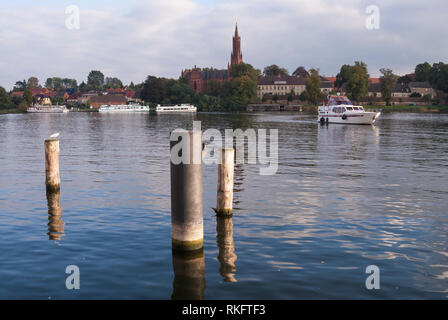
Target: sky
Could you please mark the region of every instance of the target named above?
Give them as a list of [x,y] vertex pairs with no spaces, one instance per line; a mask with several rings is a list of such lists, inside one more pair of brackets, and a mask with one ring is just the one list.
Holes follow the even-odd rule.
[[[143,82],[148,75],[178,78],[183,68],[202,67],[226,68],[230,58],[232,38],[237,21],[244,61],[261,70],[266,66],[276,64],[292,72],[299,66],[319,69],[322,75],[335,76],[342,65],[360,61],[367,63],[370,75],[379,76],[379,68],[391,68],[397,75],[412,72],[416,64],[424,62],[448,62],[448,43],[445,38],[448,30],[448,0],[370,0],[129,0],[125,1],[111,0],[42,0],[38,1],[22,0],[11,1],[1,0],[0,19],[0,85],[10,91],[16,81],[36,76],[44,85],[46,78],[54,76],[72,78],[85,82],[90,70],[100,70],[107,76],[120,78],[125,84]],[[372,12],[365,9],[374,4],[379,10],[379,28],[366,28],[366,20],[371,18]],[[66,14],[67,7],[74,5],[79,9],[79,28],[67,28],[66,19],[73,25],[72,13]]]

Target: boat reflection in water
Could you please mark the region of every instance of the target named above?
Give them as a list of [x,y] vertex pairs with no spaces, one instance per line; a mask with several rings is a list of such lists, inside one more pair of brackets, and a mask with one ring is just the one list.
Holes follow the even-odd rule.
[[232,217],[217,217],[217,243],[219,251],[218,256],[218,260],[220,263],[220,267],[219,271],[225,282],[238,282],[235,278],[235,274],[236,270],[235,261],[237,260],[237,256],[235,252],[233,233],[233,222]]
[[55,192],[47,192],[48,216],[48,232],[49,240],[60,240],[64,233],[64,223],[62,220],[62,209],[60,205],[60,191]]
[[176,300],[204,300],[204,293],[206,285],[205,272],[205,262],[203,249],[191,253],[185,252],[178,252],[173,250],[172,254],[173,258],[173,265],[174,273],[173,290],[171,299]]

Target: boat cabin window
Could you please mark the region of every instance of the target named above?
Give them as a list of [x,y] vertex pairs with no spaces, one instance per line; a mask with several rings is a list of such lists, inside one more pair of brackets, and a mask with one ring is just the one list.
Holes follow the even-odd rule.
[[334,107],[333,110],[334,113],[342,113],[346,111],[345,107]]
[[354,110],[359,110],[359,108],[357,107],[353,107]]
[[353,108],[351,107],[346,107],[347,111],[353,111]]

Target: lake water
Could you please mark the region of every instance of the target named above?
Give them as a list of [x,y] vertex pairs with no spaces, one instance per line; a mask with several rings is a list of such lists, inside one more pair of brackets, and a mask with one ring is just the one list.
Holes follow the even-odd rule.
[[[66,114],[25,114],[0,116],[0,298],[65,299],[165,299],[184,297],[212,299],[369,299],[448,298],[448,115],[395,113],[383,115],[375,126],[318,125],[312,115],[282,113],[268,114],[207,114],[152,116],[145,114],[127,114],[70,113]],[[277,128],[279,132],[279,169],[275,176],[259,176],[259,165],[240,165],[235,168],[234,216],[232,220],[217,220],[212,209],[216,203],[217,166],[204,165],[204,255],[191,258],[173,257],[171,248],[169,132],[176,128],[190,128],[193,119],[202,120],[202,128]],[[61,132],[61,218],[49,216],[44,181],[44,139],[54,132]],[[65,285],[67,265],[77,265],[80,270],[81,290],[67,290]],[[380,290],[366,290],[366,268],[375,264],[380,270]]]

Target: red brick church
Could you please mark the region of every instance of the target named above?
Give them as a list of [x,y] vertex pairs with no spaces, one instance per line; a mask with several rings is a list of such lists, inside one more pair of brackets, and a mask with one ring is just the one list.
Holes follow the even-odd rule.
[[230,65],[229,63],[227,69],[221,70],[216,69],[212,68],[207,68],[203,69],[195,67],[192,69],[186,69],[181,72],[181,77],[188,79],[189,85],[195,92],[200,93],[204,93],[207,89],[207,85],[210,81],[227,82],[231,80],[230,71],[232,66],[239,63],[243,61],[241,50],[241,39],[238,33],[238,29],[237,24],[235,28],[235,33],[233,37],[233,46],[231,54]]

